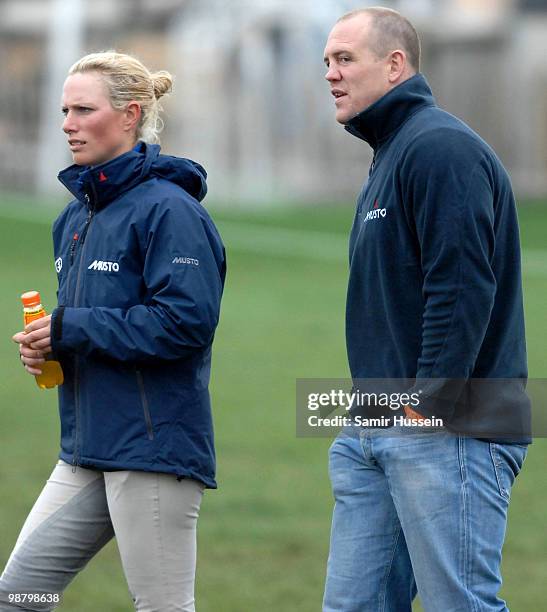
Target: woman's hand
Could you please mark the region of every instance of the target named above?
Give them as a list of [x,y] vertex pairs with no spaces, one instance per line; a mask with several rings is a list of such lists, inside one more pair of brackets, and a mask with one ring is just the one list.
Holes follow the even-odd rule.
[[27,372],[35,376],[41,374],[40,366],[45,360],[44,356],[51,352],[51,314],[34,321],[25,327],[25,330],[16,334],[12,337],[13,341],[19,344],[20,358]]

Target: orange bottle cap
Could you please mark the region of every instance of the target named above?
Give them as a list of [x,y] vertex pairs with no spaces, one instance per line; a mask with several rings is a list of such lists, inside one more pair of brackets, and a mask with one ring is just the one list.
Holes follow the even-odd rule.
[[25,307],[32,307],[41,304],[41,300],[40,295],[38,291],[29,291],[21,294],[21,301]]

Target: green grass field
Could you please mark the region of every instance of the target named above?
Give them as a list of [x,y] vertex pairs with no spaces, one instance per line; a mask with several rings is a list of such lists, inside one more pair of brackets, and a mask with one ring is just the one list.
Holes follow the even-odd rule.
[[[302,377],[347,377],[344,338],[344,310],[346,275],[346,236],[353,216],[351,207],[319,208],[271,208],[255,213],[217,209],[214,215],[227,246],[229,266],[222,316],[215,343],[212,384],[218,459],[218,491],[208,492],[204,498],[199,526],[197,609],[201,612],[315,612],[320,611],[328,543],[332,502],[326,467],[328,439],[302,439],[295,436],[295,379]],[[40,391],[21,367],[10,335],[21,328],[20,293],[31,288],[40,290],[47,308],[55,306],[55,283],[49,225],[56,211],[38,209],[25,199],[4,197],[0,208],[2,285],[0,304],[3,321],[0,354],[2,401],[0,426],[0,570],[7,559],[22,524],[54,464],[58,450],[58,424],[55,392]],[[504,560],[505,581],[502,593],[513,612],[542,612],[547,598],[547,441],[536,440],[513,490]],[[524,253],[525,290],[530,376],[547,378],[547,331],[546,326],[547,274],[547,201],[521,205],[520,214]],[[96,557],[67,590],[61,610],[68,612],[128,612],[133,609],[113,541]]]

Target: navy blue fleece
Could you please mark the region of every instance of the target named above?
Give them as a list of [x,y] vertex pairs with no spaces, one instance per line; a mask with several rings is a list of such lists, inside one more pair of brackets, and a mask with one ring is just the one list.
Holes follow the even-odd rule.
[[[437,106],[425,79],[420,73],[394,89],[349,122],[345,129],[372,145],[375,157],[369,176],[359,196],[350,241],[350,273],[347,300],[347,347],[352,378],[398,378],[417,379],[410,392],[422,390],[421,414],[451,419],[454,407],[429,403],[425,400],[456,380],[503,378],[526,379],[527,373],[521,279],[519,236],[515,203],[508,175],[492,149],[465,124]],[[518,386],[507,409],[525,412],[528,408],[522,385]]]

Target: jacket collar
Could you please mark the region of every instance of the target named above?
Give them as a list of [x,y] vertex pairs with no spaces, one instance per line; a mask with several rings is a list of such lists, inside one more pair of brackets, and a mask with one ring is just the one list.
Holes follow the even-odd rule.
[[353,118],[345,125],[345,129],[355,136],[364,140],[375,150],[412,115],[423,108],[437,105],[428,83],[422,74],[418,73],[393,89]]
[[72,165],[59,173],[58,178],[63,185],[80,201],[93,210],[98,210],[142,180],[159,154],[160,147],[156,145],[150,145],[140,142],[137,147],[107,162],[93,167],[89,166]]
[[92,211],[97,211],[131,188],[152,176],[169,181],[181,187],[191,196],[200,201],[204,198],[207,191],[206,179],[207,174],[201,165],[189,159],[160,154],[160,145],[148,144],[140,141],[135,148],[114,159],[94,167],[71,166],[59,173],[58,177],[61,182],[75,197]]

